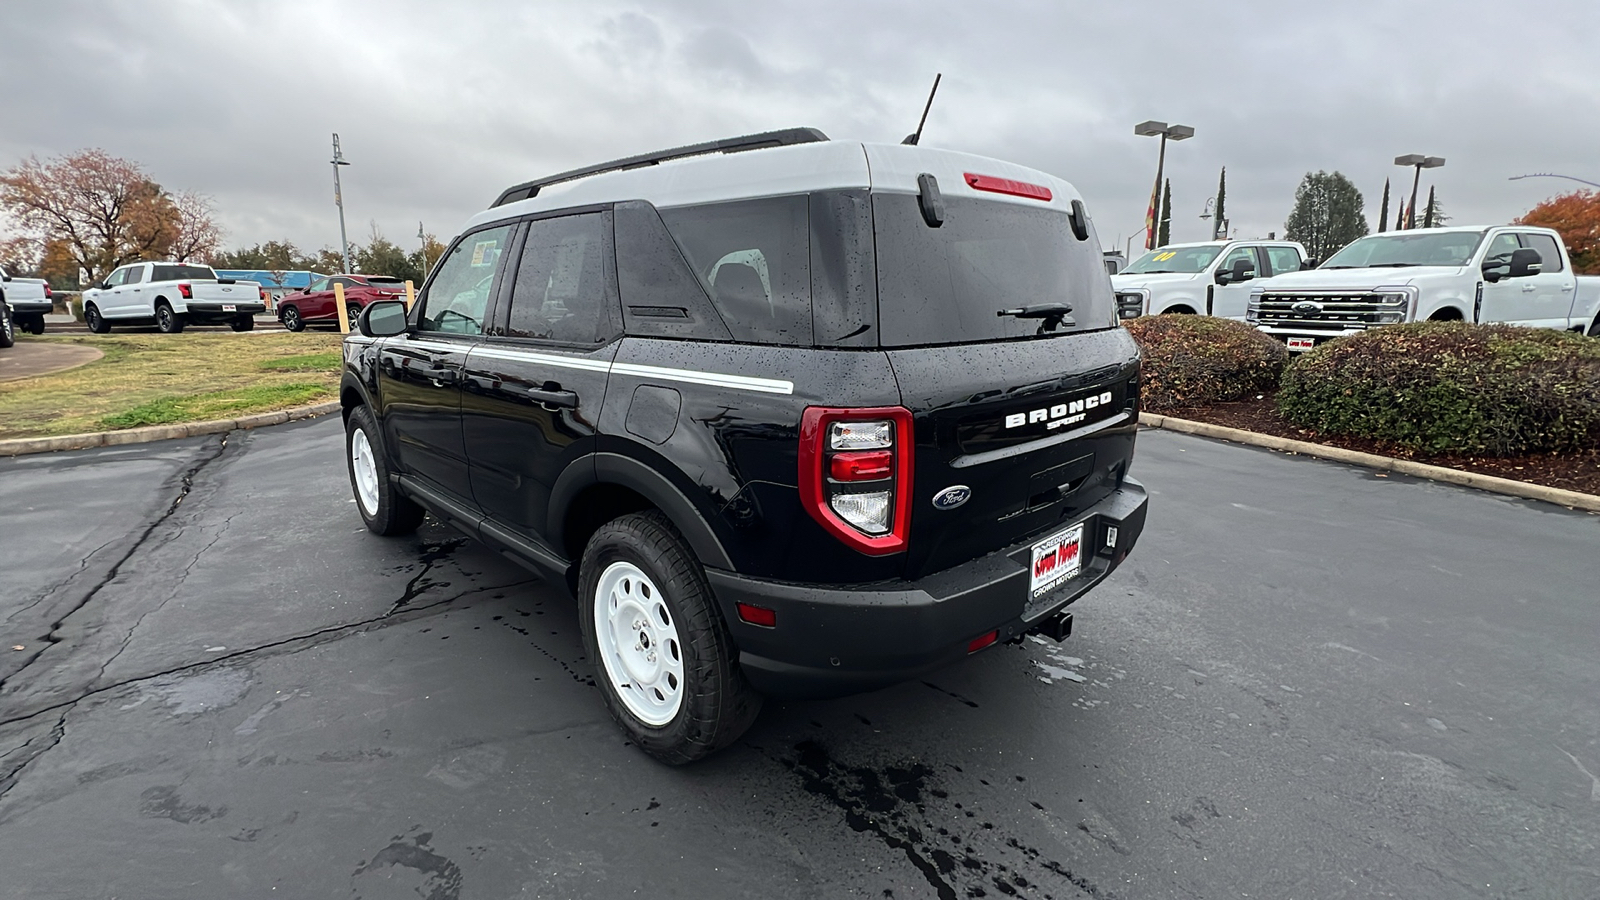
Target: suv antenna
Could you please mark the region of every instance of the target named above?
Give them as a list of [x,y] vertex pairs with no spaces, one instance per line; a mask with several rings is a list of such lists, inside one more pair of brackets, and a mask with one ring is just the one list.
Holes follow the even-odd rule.
[[909,135],[901,142],[905,145],[918,145],[933,100],[942,77],[942,73],[937,73],[921,118],[915,132]]

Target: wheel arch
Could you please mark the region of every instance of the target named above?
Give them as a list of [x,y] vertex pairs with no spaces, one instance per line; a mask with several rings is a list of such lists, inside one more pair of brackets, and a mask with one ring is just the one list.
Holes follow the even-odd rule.
[[1452,305],[1444,305],[1431,312],[1427,320],[1430,321],[1465,321],[1465,317],[1463,311]]
[[642,461],[619,453],[598,452],[569,466],[553,487],[550,495],[547,532],[554,547],[573,560],[578,560],[589,538],[603,523],[624,514],[654,508],[663,513],[676,527],[702,565],[731,571],[733,564],[722,543],[691,499],[671,480]]

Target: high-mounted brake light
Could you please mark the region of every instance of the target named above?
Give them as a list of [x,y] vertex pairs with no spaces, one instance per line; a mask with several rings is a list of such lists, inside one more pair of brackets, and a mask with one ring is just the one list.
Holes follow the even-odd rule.
[[902,407],[889,407],[849,409],[808,407],[802,415],[799,452],[799,488],[804,508],[823,528],[851,547],[868,555],[885,555],[905,551],[909,533],[914,445],[911,413]]
[[975,190],[991,192],[1047,201],[1053,199],[1053,192],[1047,187],[1015,180],[970,173],[964,173],[965,182]]
[[192,288],[190,284],[186,283],[179,283],[177,287],[181,297],[184,299],[192,299]]

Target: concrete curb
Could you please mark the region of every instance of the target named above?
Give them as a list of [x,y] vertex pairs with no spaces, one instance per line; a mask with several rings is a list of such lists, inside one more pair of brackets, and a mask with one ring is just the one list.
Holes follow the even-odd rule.
[[1213,424],[1141,412],[1139,421],[1142,425],[1356,465],[1383,471],[1389,471],[1511,496],[1542,501],[1585,511],[1600,512],[1600,496],[1388,457],[1314,443],[1294,440]]
[[311,405],[229,419],[50,437],[0,440],[0,457],[11,457],[28,454],[141,443],[200,435],[219,434],[239,429],[248,429],[316,417],[336,412],[340,409],[340,402],[336,400]]

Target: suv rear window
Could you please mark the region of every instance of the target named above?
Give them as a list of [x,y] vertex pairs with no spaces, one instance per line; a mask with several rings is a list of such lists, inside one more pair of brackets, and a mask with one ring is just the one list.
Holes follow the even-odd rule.
[[1065,212],[996,201],[945,197],[946,216],[941,228],[926,225],[914,195],[876,194],[873,199],[881,346],[931,345],[1035,337],[1040,321],[995,315],[999,310],[1055,302],[1070,303],[1072,323],[1043,336],[1114,327],[1114,299],[1097,242],[1076,240]]
[[152,282],[160,282],[184,280],[215,280],[216,276],[211,268],[204,266],[174,265],[154,265]]

